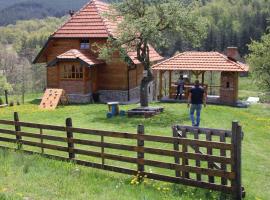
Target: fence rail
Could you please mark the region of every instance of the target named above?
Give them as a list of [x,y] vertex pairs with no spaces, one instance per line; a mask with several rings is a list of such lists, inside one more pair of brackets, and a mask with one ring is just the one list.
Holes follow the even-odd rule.
[[[66,161],[73,161],[78,164],[101,169],[133,175],[139,174],[148,178],[157,180],[164,181],[220,191],[227,193],[233,194],[235,199],[241,199],[243,195],[243,189],[241,185],[241,143],[242,135],[241,128],[237,122],[233,122],[231,131],[227,130],[222,130],[190,127],[186,126],[176,126],[172,127],[173,137],[150,135],[145,134],[144,126],[138,125],[137,134],[129,133],[105,131],[76,128],[73,127],[71,118],[66,119],[66,126],[58,126],[41,124],[24,122],[19,121],[18,113],[14,113],[14,121],[6,120],[0,120],[0,139],[2,148],[10,148],[7,144],[14,143],[16,148],[27,153],[40,153],[44,156]],[[114,161],[135,164],[136,168],[128,168],[109,165],[106,161]],[[168,170],[175,173],[175,176],[165,172],[159,173],[151,173],[144,169],[147,166]],[[136,157],[110,153],[105,150],[118,150],[136,153]],[[100,163],[79,159],[80,155],[89,157],[100,158]],[[68,156],[48,154],[46,149],[58,152],[66,152]],[[35,152],[32,150],[25,150],[25,146],[36,147],[40,148],[41,152]],[[135,141],[136,145],[125,144],[121,139]],[[118,143],[105,141],[106,138],[117,138]],[[161,145],[171,145],[171,149],[156,148]],[[44,130],[54,131],[58,133],[57,135],[49,135]],[[100,138],[97,140],[89,139],[85,139],[85,136],[94,136]],[[156,155],[156,160],[144,157],[149,154]],[[155,146],[147,146],[148,142],[155,143]],[[14,128],[13,130],[5,128],[8,126]],[[92,147],[98,148],[95,152]]]

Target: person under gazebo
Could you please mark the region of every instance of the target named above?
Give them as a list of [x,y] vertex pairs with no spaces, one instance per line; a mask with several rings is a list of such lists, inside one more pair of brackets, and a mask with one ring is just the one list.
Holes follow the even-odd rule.
[[178,82],[177,83],[177,93],[175,99],[176,101],[178,99],[178,95],[180,100],[182,99],[182,95],[184,91],[184,82],[185,84],[184,79],[182,74],[179,78]]

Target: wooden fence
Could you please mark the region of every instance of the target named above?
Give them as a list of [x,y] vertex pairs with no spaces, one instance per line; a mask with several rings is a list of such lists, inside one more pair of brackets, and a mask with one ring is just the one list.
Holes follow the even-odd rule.
[[[5,148],[13,148],[28,153],[38,153],[44,156],[65,161],[72,161],[80,165],[132,175],[137,175],[146,176],[151,179],[220,191],[233,195],[234,199],[242,199],[244,192],[241,182],[241,142],[243,135],[240,127],[237,122],[232,122],[232,131],[189,127],[187,126],[172,126],[173,136],[171,137],[145,134],[144,125],[138,125],[137,134],[85,129],[73,127],[71,118],[66,119],[66,126],[58,126],[24,122],[19,121],[18,113],[14,113],[14,121],[0,120],[0,147]],[[135,157],[126,156],[119,153],[115,154],[107,153],[107,149],[137,153]],[[135,169],[128,168],[123,165],[118,166],[107,164],[107,161],[115,161],[125,163],[131,163]],[[157,173],[149,172],[145,168],[149,166],[173,172],[174,173]],[[100,158],[100,162],[93,162],[86,159],[79,159],[80,154],[86,157]],[[62,152],[61,156],[50,153],[45,153],[45,149],[56,152]],[[84,139],[84,136],[94,136],[100,138],[97,140]],[[60,134],[56,135],[58,136],[46,134],[46,131],[54,131]],[[32,149],[38,147],[41,151],[25,150],[29,145]],[[117,142],[106,142],[110,138],[117,138]],[[127,140],[135,141],[136,145],[128,145]],[[145,158],[150,154],[152,159],[155,154],[155,160]],[[145,144],[155,144],[154,147],[150,147]],[[90,147],[99,148],[95,151],[91,150]],[[168,148],[156,148],[164,146]],[[13,146],[9,145],[13,142]],[[63,155],[65,151],[67,155]],[[34,130],[30,132],[29,129]]]

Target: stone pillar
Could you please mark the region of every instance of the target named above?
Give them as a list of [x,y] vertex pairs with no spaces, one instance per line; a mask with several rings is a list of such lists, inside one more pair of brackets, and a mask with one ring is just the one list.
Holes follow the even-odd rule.
[[220,97],[220,101],[222,104],[233,105],[237,102],[238,98],[238,72],[222,72],[221,75],[221,80]]

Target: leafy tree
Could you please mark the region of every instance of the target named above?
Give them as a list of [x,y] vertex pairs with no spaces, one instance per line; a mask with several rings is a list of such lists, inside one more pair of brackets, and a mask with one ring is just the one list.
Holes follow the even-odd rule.
[[[196,7],[196,3],[190,3],[186,1],[172,0],[162,0],[158,1],[154,0],[127,0],[113,5],[114,11],[107,13],[108,17],[112,18],[119,21],[117,38],[111,38],[109,42],[111,46],[102,48],[101,51],[101,57],[106,58],[111,51],[111,54],[118,48],[122,54],[132,50],[137,52],[137,58],[143,66],[147,74],[141,81],[140,96],[140,102],[142,107],[148,107],[148,86],[154,79],[151,69],[151,64],[149,54],[149,45],[151,44],[156,47],[166,46],[168,42],[166,35],[171,33],[176,34],[189,41],[194,45],[198,45],[203,37],[205,36],[205,23],[201,18],[195,15],[193,11]],[[128,56],[125,56],[125,57],[128,62]]]
[[270,33],[266,35],[262,36],[261,41],[254,41],[249,45],[249,49],[251,52],[248,56],[248,62],[251,67],[252,72],[253,76],[254,79],[260,88],[265,90],[269,92],[270,90]]
[[0,94],[3,94],[5,90],[10,91],[8,92],[12,91],[12,87],[7,81],[6,77],[2,75],[0,75]]

